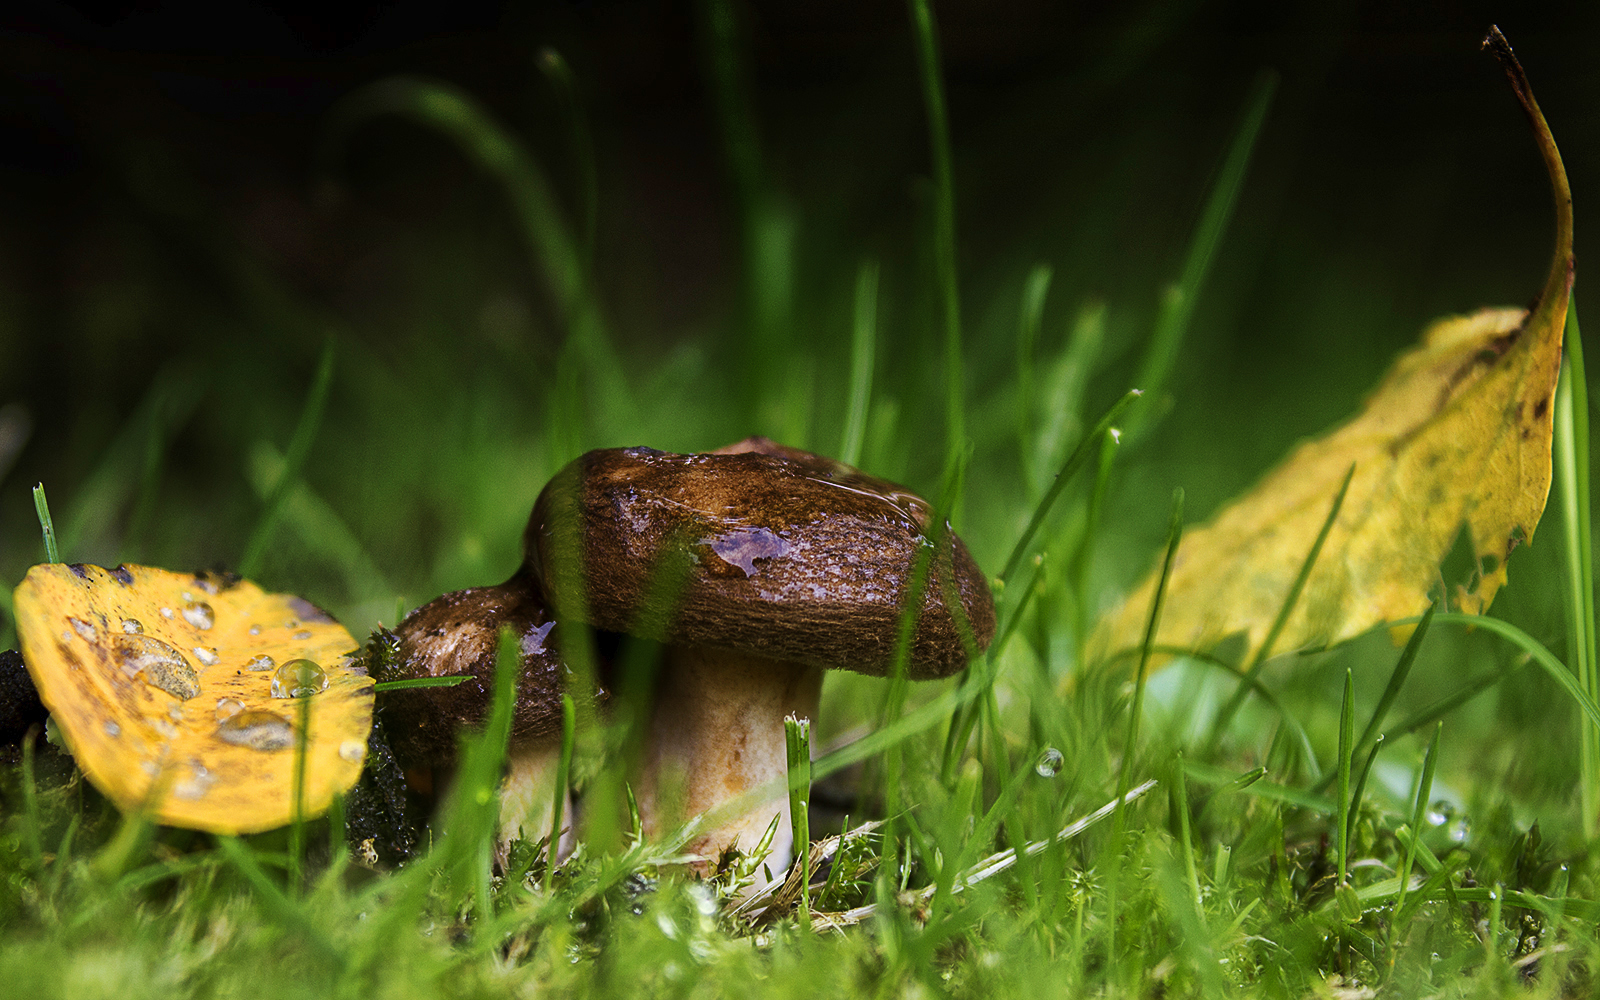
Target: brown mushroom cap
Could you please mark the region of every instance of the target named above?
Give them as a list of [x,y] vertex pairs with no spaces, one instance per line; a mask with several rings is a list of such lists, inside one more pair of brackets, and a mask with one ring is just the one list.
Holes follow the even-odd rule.
[[[833,460],[751,438],[717,453],[685,455],[640,448],[596,450],[583,455],[558,473],[539,495],[524,538],[529,567],[539,576],[551,606],[564,609],[571,578],[553,561],[582,551],[587,622],[602,630],[636,633],[649,619],[668,622],[656,639],[730,649],[772,659],[881,675],[888,672],[918,552],[933,545],[930,505],[908,490]],[[977,648],[984,649],[994,635],[994,607],[987,583],[964,545],[946,523],[938,549],[932,552],[907,670],[913,680],[946,676],[964,667],[968,658],[960,627],[946,599],[954,593]],[[665,556],[687,550],[693,564],[672,608],[650,608],[652,581]]]
[[492,696],[500,630],[508,627],[518,636],[522,655],[511,737],[512,748],[559,737],[562,726],[562,696],[568,672],[559,655],[554,622],[541,599],[534,579],[520,572],[502,585],[451,592],[410,613],[396,628],[394,653],[376,678],[382,681],[426,677],[467,676],[471,679],[451,687],[399,689],[383,694],[385,724],[394,738],[394,751],[404,766],[447,765],[455,759],[458,733],[462,728],[479,726],[487,713]]

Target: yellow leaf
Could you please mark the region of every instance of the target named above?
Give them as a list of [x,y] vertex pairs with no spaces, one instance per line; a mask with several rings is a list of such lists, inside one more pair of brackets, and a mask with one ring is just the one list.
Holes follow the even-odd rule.
[[[1557,215],[1556,251],[1540,299],[1532,310],[1490,309],[1437,321],[1426,330],[1419,346],[1401,355],[1355,418],[1321,437],[1302,444],[1250,491],[1221,510],[1209,523],[1186,534],[1176,557],[1156,644],[1202,650],[1239,631],[1247,636],[1246,662],[1259,652],[1328,514],[1343,478],[1355,467],[1344,502],[1273,651],[1319,646],[1351,637],[1383,622],[1420,614],[1439,579],[1439,567],[1463,527],[1469,532],[1479,571],[1448,598],[1470,614],[1485,611],[1506,579],[1506,559],[1519,542],[1530,541],[1546,503],[1551,477],[1552,412],[1571,277],[1572,218],[1568,183],[1549,131],[1507,46],[1497,51],[1534,126],[1550,174]],[[1158,575],[1153,572],[1098,629],[1093,646],[1101,656],[1141,644]],[[1496,31],[1485,47],[1504,46]]]
[[50,563],[33,567],[13,595],[23,657],[42,699],[80,767],[97,788],[125,812],[144,811],[159,823],[223,833],[246,833],[282,826],[292,819],[293,772],[300,715],[295,690],[310,692],[303,803],[306,816],[318,814],[359,778],[372,718],[373,684],[346,659],[358,646],[344,628],[310,603],[290,595],[265,593],[254,583],[139,566],[108,568]]

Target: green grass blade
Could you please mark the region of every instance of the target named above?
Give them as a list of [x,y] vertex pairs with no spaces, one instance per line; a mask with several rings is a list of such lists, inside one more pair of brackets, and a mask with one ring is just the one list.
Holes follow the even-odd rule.
[[1337,836],[1338,868],[1336,887],[1344,887],[1347,881],[1351,775],[1351,767],[1354,748],[1354,689],[1352,672],[1347,669],[1345,679],[1339,726],[1338,774],[1337,802],[1339,811]]
[[[948,124],[935,19],[928,0],[908,0],[927,120],[935,195],[935,263],[944,334],[946,449],[946,476],[966,446],[965,409],[963,378],[962,326],[958,281],[954,187]],[[960,496],[951,507],[953,515],[960,512]],[[959,527],[959,517],[951,519]]]
[[1254,680],[1259,674],[1300,597],[1341,509],[1355,470],[1352,464],[1335,496],[1328,513],[1289,590],[1266,636],[1253,655],[1240,683],[1213,721],[1206,744],[1212,752],[1217,747],[1248,693],[1247,680]]
[[[1366,785],[1377,756],[1383,744],[1381,733],[1374,741],[1366,755],[1360,772],[1356,779],[1352,790],[1346,829],[1346,843],[1353,841],[1356,821],[1359,817],[1361,803],[1363,799]],[[1359,741],[1355,746],[1359,749]]]
[[876,346],[876,336],[879,265],[875,260],[863,261],[858,270],[855,294],[848,410],[839,451],[840,460],[848,465],[859,466],[871,394]]
[[558,50],[548,46],[540,50],[535,62],[556,95],[568,132],[568,139],[574,170],[580,187],[579,210],[581,240],[582,268],[586,273],[591,265],[599,213],[599,180],[593,138],[575,77],[570,66]]
[[1035,411],[1036,351],[1046,301],[1053,276],[1053,270],[1048,264],[1041,263],[1034,266],[1024,284],[1018,326],[1017,359],[1017,409],[1019,458],[1025,480],[1031,484],[1035,478],[1033,441],[1036,435],[1034,424]]
[[1015,544],[998,578],[1002,586],[1012,576],[1026,554],[1033,540],[1054,504],[1078,470],[1094,452],[1096,443],[1105,435],[1112,432],[1113,424],[1132,402],[1138,398],[1141,390],[1131,389],[1106,411],[1097,424],[1082,438],[1057,475],[1050,489],[1036,506],[1025,529]]
[[[1593,725],[1600,727],[1600,704],[1579,686],[1577,679],[1544,645],[1513,624],[1487,616],[1456,613],[1440,613],[1435,616],[1435,622],[1480,628],[1506,639],[1528,654],[1531,658],[1568,696]],[[1393,624],[1407,624],[1421,619],[1407,619]]]
[[[1570,656],[1579,687],[1593,700],[1600,703],[1600,673],[1597,668],[1592,526],[1588,397],[1580,329],[1574,299],[1569,300],[1565,334],[1566,358],[1556,398],[1555,445],[1558,489],[1562,500]],[[1600,833],[1600,729],[1586,718],[1580,722],[1580,795],[1584,836],[1592,840]]]
[[60,563],[60,559],[54,527],[49,508],[44,486],[42,482],[33,487],[33,498],[36,512],[41,529],[47,563]]
[[[1440,737],[1442,733],[1442,723],[1437,723],[1425,755],[1421,772],[1419,776],[1409,827],[1412,835],[1406,842],[1405,859],[1399,873],[1399,890],[1395,905],[1396,913],[1404,911],[1407,891],[1411,872],[1417,856],[1418,837],[1425,809],[1430,798],[1433,779],[1437,762]],[[1397,926],[1393,921],[1390,926],[1390,937],[1389,946],[1392,966]]]
[[[1378,730],[1407,679],[1437,607],[1430,605],[1413,631],[1390,677],[1386,687],[1356,743],[1356,753],[1365,752],[1375,740],[1384,739]],[[1323,791],[1331,777],[1331,773],[1314,787],[1314,791]]]
[[327,937],[314,927],[307,913],[272,882],[260,866],[252,851],[236,837],[218,835],[215,840],[221,852],[249,883],[264,911],[287,932],[304,940],[316,953],[338,965],[343,965],[344,957]]
[[1184,491],[1180,488],[1174,491],[1168,541],[1160,579],[1153,598],[1136,676],[1127,734],[1119,774],[1117,790],[1119,804],[1116,825],[1119,834],[1123,827],[1120,802],[1131,786],[1133,764],[1142,712],[1148,668],[1166,594],[1166,589],[1183,531]]
[[335,355],[335,341],[330,337],[325,344],[314,378],[286,454],[284,467],[265,502],[263,511],[246,545],[239,563],[239,574],[250,578],[258,572],[284,501],[297,481],[320,427],[332,381]]
[[558,860],[559,847],[562,839],[563,817],[570,782],[576,732],[576,706],[570,694],[565,692],[562,697],[562,728],[560,754],[553,795],[552,818],[543,883],[545,890],[549,889]]
[[413,678],[378,682],[373,685],[375,693],[416,688],[428,688],[453,687],[474,679],[474,675],[468,675]]
[[1084,662],[1090,632],[1089,615],[1091,605],[1090,583],[1096,545],[1111,473],[1121,442],[1121,433],[1114,430],[1102,436],[1094,480],[1085,514],[1084,529],[1071,561],[1071,574],[1076,594],[1074,609],[1074,630],[1079,662]]
[[1187,251],[1179,279],[1166,293],[1136,381],[1149,395],[1130,417],[1129,430],[1137,440],[1151,425],[1190,322],[1200,292],[1209,273],[1215,253],[1230,220],[1258,136],[1278,83],[1277,74],[1266,70],[1257,77],[1245,104],[1245,113],[1215,181]]

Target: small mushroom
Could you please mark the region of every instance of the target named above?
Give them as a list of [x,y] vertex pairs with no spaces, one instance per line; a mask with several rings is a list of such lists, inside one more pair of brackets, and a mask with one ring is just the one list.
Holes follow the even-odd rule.
[[[667,645],[657,686],[638,801],[645,834],[661,833],[676,816],[697,816],[762,785],[776,789],[773,797],[705,831],[685,848],[710,860],[696,866],[704,874],[729,847],[752,851],[775,816],[781,816],[769,861],[773,872],[787,866],[791,853],[783,719],[788,715],[816,718],[823,670],[834,668],[881,676],[889,672],[919,553],[928,552],[928,570],[905,667],[911,680],[943,677],[962,669],[969,656],[962,630],[981,651],[995,630],[992,598],[981,571],[948,525],[933,532],[931,506],[907,489],[820,456],[753,437],[710,454],[672,454],[641,447],[590,451],[563,469],[540,494],[526,531],[525,547],[549,605],[566,615],[580,614],[595,629],[641,635]],[[689,558],[678,586],[659,586],[661,568],[685,553]]]
[[[519,838],[531,842],[549,834],[562,724],[562,698],[566,669],[558,653],[551,619],[530,574],[520,571],[503,584],[448,593],[409,614],[396,628],[393,651],[381,669],[380,680],[438,677],[468,677],[455,686],[391,690],[383,696],[384,721],[397,759],[414,783],[431,787],[435,773],[442,778],[454,768],[460,731],[482,724],[492,695],[500,631],[509,628],[519,639],[521,662],[505,775],[501,788],[500,823],[497,838],[497,857],[503,864],[512,841]],[[560,833],[559,856],[566,857],[574,844],[570,826]],[[572,816],[569,794],[562,815]]]

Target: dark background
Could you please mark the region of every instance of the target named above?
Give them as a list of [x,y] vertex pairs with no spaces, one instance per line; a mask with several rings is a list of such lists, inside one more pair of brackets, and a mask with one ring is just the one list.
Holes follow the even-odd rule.
[[[439,135],[396,119],[362,127],[336,175],[319,174],[316,154],[330,107],[354,88],[397,72],[432,76],[463,86],[525,140],[573,207],[578,180],[556,103],[533,59],[551,45],[572,64],[596,143],[600,198],[596,267],[615,340],[645,369],[687,341],[717,351],[741,337],[739,224],[702,64],[701,12],[695,4],[588,2],[535,5],[372,3],[339,8],[152,2],[9,7],[0,41],[0,404],[23,404],[34,432],[0,485],[0,572],[13,581],[38,554],[26,486],[43,479],[68,496],[92,471],[159,373],[192,360],[223,388],[196,405],[227,418],[181,425],[164,472],[164,495],[198,496],[249,435],[286,442],[323,338],[332,323],[378,358],[452,356],[441,378],[553,357],[558,335],[499,191]],[[1526,66],[1572,173],[1582,262],[1585,209],[1600,177],[1600,8],[1593,4],[1133,3],[1095,7],[1016,0],[937,3],[954,143],[960,257],[973,407],[1010,378],[1018,290],[1036,260],[1056,267],[1045,338],[1057,342],[1082,302],[1101,297],[1110,305],[1107,356],[1089,402],[1097,409],[1128,385],[1163,286],[1172,279],[1254,77],[1271,68],[1282,82],[1171,386],[1178,410],[1129,467],[1139,545],[1159,536],[1170,486],[1186,484],[1196,516],[1244,486],[1293,441],[1341,417],[1429,318],[1482,305],[1526,303],[1546,270],[1552,227],[1546,181],[1525,122],[1480,37],[1498,19]],[[892,384],[901,346],[939,343],[925,285],[927,135],[906,13],[901,3],[736,4],[767,182],[796,217],[796,325],[823,350],[845,349],[844,309],[857,260],[870,252],[884,260],[886,328],[880,378]],[[198,562],[230,559],[254,510],[243,497],[217,500],[219,528],[198,527],[179,553]],[[921,481],[940,461],[935,446],[925,460],[885,471]],[[313,463],[307,474],[337,496],[337,475]],[[354,520],[370,546],[380,529]]]

